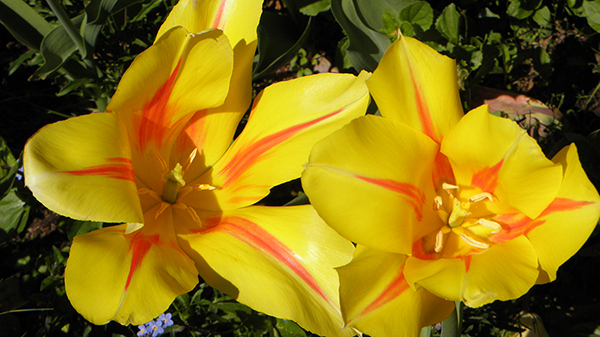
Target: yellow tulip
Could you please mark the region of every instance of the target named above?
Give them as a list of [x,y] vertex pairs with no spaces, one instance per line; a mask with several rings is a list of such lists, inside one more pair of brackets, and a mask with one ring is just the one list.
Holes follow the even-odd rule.
[[[124,75],[105,113],[94,113],[51,124],[38,131],[27,143],[24,153],[26,184],[41,203],[59,214],[77,219],[121,223],[75,237],[65,271],[66,293],[76,310],[94,324],[104,324],[112,320],[125,324],[144,324],[166,310],[176,296],[190,291],[198,282],[198,274],[207,283],[255,309],[275,316],[294,320],[306,329],[325,335],[351,335],[353,330],[343,328],[338,295],[339,280],[333,268],[350,262],[354,246],[323,223],[311,206],[267,207],[253,205],[268,194],[271,187],[299,177],[314,143],[365,112],[369,97],[365,81],[368,75],[326,74],[306,77],[270,86],[255,98],[248,121],[242,133],[233,141],[235,130],[250,103],[250,66],[254,50],[238,47],[255,45],[257,14],[252,28],[227,24],[237,16],[249,15],[245,8],[250,2],[214,1],[220,19],[217,26],[236,38],[228,38],[221,30],[211,29],[214,13],[207,13],[209,23],[205,28],[182,19],[183,27],[168,19],[155,44],[138,56]],[[201,6],[202,1],[184,1],[177,6]],[[261,1],[252,1],[254,9],[260,11]],[[173,16],[182,14],[176,7]],[[237,29],[252,31],[245,35]]]
[[566,147],[551,160],[547,159],[535,141],[514,122],[490,115],[485,105],[463,115],[458,89],[455,62],[414,39],[403,37],[391,45],[367,84],[383,116],[363,116],[316,144],[302,177],[303,186],[318,214],[341,235],[358,244],[353,261],[339,270],[342,311],[347,324],[374,336],[416,336],[421,327],[439,322],[449,315],[454,307],[453,301],[464,301],[468,306],[477,307],[493,301],[514,299],[524,294],[535,284],[555,280],[557,268],[581,247],[593,230],[600,215],[600,197],[582,169],[575,145]]

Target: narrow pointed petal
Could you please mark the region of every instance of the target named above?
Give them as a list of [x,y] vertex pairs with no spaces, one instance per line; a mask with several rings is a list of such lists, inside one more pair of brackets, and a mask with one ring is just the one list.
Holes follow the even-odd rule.
[[433,295],[420,286],[416,290],[410,287],[403,275],[405,255],[384,252],[358,245],[351,263],[337,269],[340,276],[340,294],[343,315],[347,325],[373,336],[403,336],[410,337],[417,336],[422,327],[438,323],[448,317],[454,308],[454,303],[442,299]]
[[364,82],[368,74],[364,73],[357,77],[345,74],[323,74],[305,77],[272,85],[263,91],[256,99],[247,125],[242,133],[213,168],[192,184],[204,183],[217,187],[211,194],[201,192],[188,194],[182,202],[200,209],[219,210],[233,209],[253,204],[267,195],[272,187],[299,177],[306,162],[311,148],[317,141],[346,124],[352,119],[364,114],[368,103],[368,91]]
[[241,41],[245,41],[246,46],[257,39],[257,35],[256,31],[262,10],[262,0],[205,0],[201,1],[195,0],[181,0],[173,9],[161,27],[157,35],[156,41],[166,32],[170,29],[177,26],[182,26],[189,32],[195,34],[208,29],[214,28],[222,30],[229,39],[233,48]]
[[303,327],[320,335],[335,336],[353,335],[350,329],[341,331],[343,324],[339,309],[338,290],[339,280],[334,268],[349,262],[354,248],[352,244],[338,235],[321,220],[312,207],[303,206],[276,208],[256,206],[224,213],[199,213],[203,228],[183,217],[174,219],[185,228],[179,232],[179,243],[195,262],[201,276],[207,283],[255,309],[274,316],[294,320]]
[[440,144],[442,137],[464,116],[458,90],[458,84],[455,61],[438,53],[428,46],[412,38],[402,36],[391,45],[385,53],[373,75],[367,82],[368,87],[376,102],[383,116],[405,123],[421,131]]
[[389,252],[410,254],[413,240],[441,225],[439,217],[433,212],[433,201],[428,205],[425,200],[432,200],[433,187],[431,181],[431,176],[437,144],[420,132],[402,123],[384,118],[372,116],[364,116],[353,121],[348,125],[319,142],[312,150],[308,164],[302,176],[302,184],[311,202],[324,220],[343,236],[354,242]]
[[136,181],[125,129],[114,114],[106,113],[96,113],[69,119],[46,126],[36,133],[27,143],[24,150],[24,162],[25,182],[38,200],[48,208],[62,215],[77,219],[110,222],[126,222],[139,223],[144,220],[137,192]]
[[126,225],[122,225],[106,228],[75,237],[65,271],[65,282],[67,294],[74,308],[88,320],[96,325],[105,324],[113,320],[125,325],[131,324],[136,325],[146,323],[165,311],[177,296],[192,290],[198,281],[197,271],[192,260],[178,247],[173,229],[170,210],[166,210],[158,220],[147,219],[144,229],[125,235]]
[[564,179],[557,197],[539,217],[540,225],[531,229],[527,236],[536,249],[541,267],[548,274],[550,282],[555,279],[558,267],[579,250],[596,226],[600,213],[600,198],[596,190],[587,177],[581,166],[575,145],[567,146],[553,158],[553,162],[561,164],[564,168]]
[[515,123],[509,120],[494,116],[489,114],[487,106],[483,106],[468,113],[445,137],[441,147],[441,152],[449,157],[458,185],[478,187],[484,192],[494,194],[500,199],[501,203],[507,203],[532,219],[537,217],[550,203],[556,196],[561,185],[562,175],[562,169],[559,164],[555,164],[546,158],[536,141],[530,137]]
[[194,35],[189,34],[182,28],[174,28],[163,35],[159,41],[137,57],[124,75],[107,109],[116,113],[125,120],[127,125],[133,125],[130,135],[142,152],[152,143],[159,151],[167,144],[172,144],[173,138],[196,112],[222,105],[227,95],[233,67],[233,54],[226,37],[219,31],[214,30]]

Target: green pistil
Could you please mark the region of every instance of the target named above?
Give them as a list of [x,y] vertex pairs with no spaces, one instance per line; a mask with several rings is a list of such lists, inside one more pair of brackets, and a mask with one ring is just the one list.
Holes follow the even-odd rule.
[[180,186],[185,186],[185,181],[183,180],[182,167],[178,162],[174,169],[163,176],[166,180],[163,192],[162,199],[167,202],[172,204],[176,202],[177,196],[178,191]]

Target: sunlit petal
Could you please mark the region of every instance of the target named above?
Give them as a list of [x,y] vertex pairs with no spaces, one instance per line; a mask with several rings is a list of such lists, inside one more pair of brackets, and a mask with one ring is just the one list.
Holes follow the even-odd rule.
[[338,302],[338,276],[333,268],[349,262],[354,248],[352,244],[338,235],[321,220],[311,206],[281,207],[275,208],[256,206],[224,213],[199,213],[203,228],[199,226],[182,213],[174,218],[183,228],[178,228],[180,244],[195,262],[201,276],[207,283],[255,309],[281,318],[292,319],[308,330],[324,335],[353,335],[349,329],[339,332],[343,325]]
[[226,209],[234,209],[255,203],[269,193],[271,187],[299,177],[306,162],[311,148],[316,142],[365,112],[368,101],[368,92],[364,81],[368,74],[364,73],[358,77],[344,74],[321,74],[272,85],[256,98],[248,123],[243,131],[223,157],[212,169],[192,184],[209,184],[217,188],[210,195],[201,192],[189,194],[181,201],[196,208],[213,210]]
[[448,316],[454,308],[454,303],[437,297],[420,287],[415,290],[409,286],[403,274],[405,255],[384,252],[359,245],[350,264],[336,269],[340,276],[340,294],[343,315],[347,324],[365,333],[375,336],[405,336],[410,337],[417,336],[422,327],[440,322]]
[[191,291],[198,281],[197,271],[192,260],[178,247],[173,230],[170,209],[157,219],[146,219],[145,227],[131,234],[125,234],[126,225],[110,227],[75,237],[71,250],[65,273],[65,282],[67,294],[75,309],[93,324],[105,324],[113,320],[125,325],[132,324],[143,324],[151,320],[167,309],[176,296]]
[[434,157],[438,147],[436,143],[420,132],[402,123],[380,117],[366,116],[357,119],[318,143],[311,153],[310,159],[302,178],[303,187],[309,198],[323,219],[338,232],[352,241],[371,247],[391,252],[402,253],[410,253],[413,240],[432,230],[432,226],[441,226],[440,220],[433,212],[433,204],[424,204],[433,192],[431,177]]
[[485,105],[468,113],[446,136],[442,144],[441,150],[450,160],[458,185],[478,187],[484,192],[495,193],[502,203],[507,203],[531,218],[537,217],[550,203],[556,196],[560,187],[562,178],[562,170],[559,164],[554,164],[546,158],[534,139],[530,137],[515,123],[509,120],[490,115]]
[[549,275],[549,281],[555,280],[558,267],[579,250],[596,226],[600,213],[600,198],[596,190],[587,177],[581,166],[575,145],[567,146],[553,158],[553,162],[561,164],[564,168],[564,179],[557,197],[539,217],[540,225],[532,229],[527,236],[535,248],[542,268]]
[[139,223],[143,221],[142,211],[137,193],[136,181],[125,129],[113,113],[96,113],[70,119],[46,126],[36,133],[25,146],[24,157],[25,182],[39,201],[57,213],[77,219],[113,222],[126,222]]
[[372,76],[367,82],[370,90],[383,116],[405,123],[421,131],[439,143],[443,137],[459,120],[462,116],[463,112],[458,90],[457,72],[455,61],[438,53],[430,47],[412,38],[402,36],[389,47]]

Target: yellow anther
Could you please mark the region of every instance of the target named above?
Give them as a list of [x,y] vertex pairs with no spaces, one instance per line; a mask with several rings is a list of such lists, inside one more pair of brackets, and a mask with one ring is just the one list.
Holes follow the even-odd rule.
[[481,201],[485,199],[489,199],[490,202],[493,202],[492,194],[485,192],[472,196],[469,200],[471,202],[477,202]]
[[190,154],[188,158],[184,164],[183,167],[183,171],[186,171],[189,167],[196,157],[198,150],[196,147]]
[[487,228],[492,229],[491,234],[496,234],[501,232],[502,228],[502,227],[499,223],[486,219],[482,219],[484,218],[477,220],[477,223]]
[[443,232],[440,229],[436,235],[435,246],[434,250],[437,254],[438,253],[442,250],[444,244],[444,240],[445,236]]
[[473,247],[481,249],[485,249],[489,248],[489,245],[485,243],[480,242],[473,239],[465,234],[461,234],[460,238],[466,243]]
[[203,191],[207,190],[211,191],[216,189],[217,188],[208,184],[201,184],[193,186],[194,189],[199,191]]
[[440,210],[440,209],[442,205],[442,198],[440,196],[436,196],[434,199],[434,210]]

